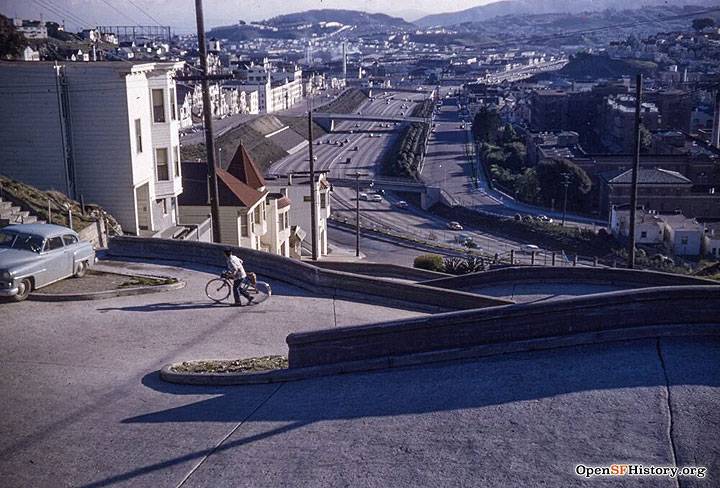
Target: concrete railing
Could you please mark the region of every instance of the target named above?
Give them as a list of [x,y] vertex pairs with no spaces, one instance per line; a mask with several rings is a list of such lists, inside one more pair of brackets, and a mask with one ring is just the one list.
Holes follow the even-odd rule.
[[319,261],[312,265],[325,269],[378,277],[401,279],[415,281],[428,281],[451,277],[444,273],[427,270],[391,264],[364,262],[365,261],[352,262],[330,261]]
[[250,249],[211,243],[150,238],[128,237],[124,236],[110,239],[109,255],[116,257],[154,259],[189,262],[220,267],[225,267],[224,249],[232,249],[234,253],[243,259],[246,269],[275,280],[286,282],[307,290],[315,294],[356,298],[359,294],[366,298],[374,298],[385,304],[414,304],[420,308],[438,308],[448,310],[463,310],[509,304],[514,302],[497,298],[427,286],[322,269],[300,261]]
[[442,278],[421,282],[422,284],[441,288],[458,290],[485,286],[510,285],[530,283],[563,283],[584,284],[627,285],[634,287],[678,286],[683,285],[719,285],[716,281],[690,276],[658,272],[654,271],[611,268],[524,266],[510,267],[458,276]]
[[392,357],[421,353],[566,337],[587,334],[615,333],[617,341],[660,326],[680,326],[681,332],[691,333],[693,327],[710,324],[715,333],[720,333],[720,286],[688,286],[684,287],[663,287],[598,294],[558,301],[514,305],[477,310],[445,313],[419,318],[368,325],[290,334],[287,338],[290,368],[308,367]]

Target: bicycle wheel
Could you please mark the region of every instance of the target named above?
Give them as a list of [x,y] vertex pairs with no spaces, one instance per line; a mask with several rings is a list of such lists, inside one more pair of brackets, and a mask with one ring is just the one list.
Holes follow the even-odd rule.
[[270,284],[261,281],[257,281],[255,287],[254,287],[257,293],[265,295],[268,297],[272,294],[271,288]]
[[206,286],[205,291],[208,298],[214,302],[219,303],[227,299],[230,295],[231,291],[231,287],[228,281],[220,278],[216,278],[209,281]]

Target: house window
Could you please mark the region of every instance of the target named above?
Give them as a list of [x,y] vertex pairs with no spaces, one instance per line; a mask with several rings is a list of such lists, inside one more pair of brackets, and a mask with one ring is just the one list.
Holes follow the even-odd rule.
[[320,193],[320,202],[321,208],[326,208],[327,204],[326,200],[327,198],[327,194],[325,193]]
[[135,123],[136,146],[136,152],[138,153],[142,153],[143,149],[142,144],[142,136],[141,119],[135,119],[134,123]]
[[152,92],[153,116],[154,122],[159,123],[163,123],[166,121],[164,103],[164,90],[160,89],[153,89]]
[[179,178],[180,174],[180,153],[179,148],[178,146],[174,146],[173,154],[174,156],[174,176]]
[[177,120],[176,96],[175,88],[170,88],[170,97],[171,119],[173,120]]
[[169,177],[168,156],[168,152],[167,148],[156,148],[155,153],[156,168],[157,178],[158,181],[167,181],[171,178]]
[[647,238],[647,233],[646,231],[642,231],[641,234],[641,238]]
[[681,245],[687,245],[688,243],[688,238],[687,236],[683,236],[682,238],[681,236]]
[[243,237],[247,237],[249,236],[248,229],[248,220],[249,216],[247,215],[242,215],[240,216],[241,228],[241,236]]
[[260,206],[256,206],[254,212],[254,220],[256,224],[260,224],[261,222],[261,210]]

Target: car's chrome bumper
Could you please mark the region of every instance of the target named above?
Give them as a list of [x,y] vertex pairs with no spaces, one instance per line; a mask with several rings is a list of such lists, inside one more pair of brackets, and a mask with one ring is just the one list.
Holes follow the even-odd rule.
[[17,287],[13,287],[15,288],[0,288],[0,297],[9,297],[17,295],[19,290]]

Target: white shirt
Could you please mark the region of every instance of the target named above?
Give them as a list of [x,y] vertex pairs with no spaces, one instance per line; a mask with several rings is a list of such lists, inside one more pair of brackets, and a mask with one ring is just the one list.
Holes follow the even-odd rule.
[[227,256],[227,265],[228,269],[234,276],[236,278],[244,279],[247,275],[244,269],[243,265],[243,261],[238,257],[234,255]]

